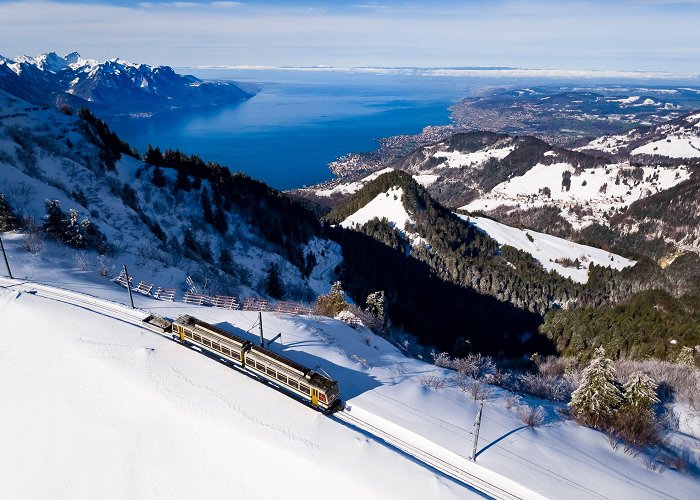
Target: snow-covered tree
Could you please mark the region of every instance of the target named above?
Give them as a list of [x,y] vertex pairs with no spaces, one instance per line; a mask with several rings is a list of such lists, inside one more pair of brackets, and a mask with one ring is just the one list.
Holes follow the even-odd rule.
[[636,371],[630,375],[628,381],[624,384],[623,389],[624,407],[647,408],[654,404],[660,402],[656,394],[657,384],[651,377],[640,371]]
[[676,356],[674,361],[678,364],[694,367],[695,366],[695,362],[693,354],[693,349],[685,345]]
[[628,380],[623,387],[623,401],[615,420],[615,430],[624,440],[639,446],[647,444],[655,444],[658,440],[657,422],[653,408],[654,404],[659,402],[656,392],[657,386],[656,382],[643,372],[638,371],[631,374]]
[[579,423],[596,428],[608,428],[617,409],[624,400],[616,379],[616,372],[611,360],[605,357],[605,349],[600,347],[595,350],[595,354],[590,364],[583,370],[581,384],[572,394],[569,406],[573,415]]
[[10,231],[16,229],[18,226],[18,220],[9,204],[5,199],[3,194],[0,192],[0,231]]
[[330,291],[328,294],[319,296],[316,303],[316,309],[317,313],[325,316],[334,317],[347,308],[348,304],[345,299],[345,294],[340,281],[336,281],[332,286]]
[[369,312],[378,318],[383,322],[385,321],[385,315],[386,301],[384,291],[378,291],[370,293],[367,297],[366,301],[367,307],[367,311]]

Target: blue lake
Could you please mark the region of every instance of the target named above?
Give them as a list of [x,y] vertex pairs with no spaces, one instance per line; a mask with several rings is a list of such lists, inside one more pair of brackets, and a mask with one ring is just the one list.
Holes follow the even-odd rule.
[[448,106],[470,93],[468,88],[453,79],[440,79],[411,76],[391,76],[279,71],[249,71],[209,70],[194,73],[201,78],[233,80],[258,85],[259,91],[253,98],[239,104],[214,109],[172,112],[153,117],[109,122],[110,126],[131,145],[142,151],[150,144],[162,148],[177,148],[189,154],[197,154],[206,161],[214,161],[262,180],[279,189],[285,189],[310,185],[333,177],[326,167],[328,163],[347,153],[374,150],[377,146],[376,139],[401,134],[419,133],[426,125],[440,125],[450,123]]

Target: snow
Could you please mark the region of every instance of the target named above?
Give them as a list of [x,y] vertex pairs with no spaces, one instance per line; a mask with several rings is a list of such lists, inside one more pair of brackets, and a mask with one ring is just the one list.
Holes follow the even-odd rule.
[[[531,254],[548,271],[554,270],[559,274],[580,283],[586,283],[588,279],[588,269],[591,264],[612,268],[618,270],[632,266],[637,262],[600,249],[576,243],[550,235],[529,230],[514,228],[483,217],[470,217],[458,214],[459,217],[473,224],[488,234],[502,245],[506,244]],[[566,266],[556,261],[561,259],[577,260],[581,263],[579,267]]]
[[466,153],[455,151],[449,152],[439,151],[432,155],[436,158],[446,158],[445,164],[450,168],[457,168],[480,165],[490,159],[502,159],[506,157],[514,150],[515,146],[510,146],[501,148],[485,148],[476,152]]
[[336,194],[353,194],[358,191],[368,183],[385,173],[392,172],[393,168],[388,167],[377,171],[357,181],[349,183],[342,183],[332,188],[316,191],[316,195],[327,197]]
[[404,193],[402,188],[398,187],[392,187],[387,191],[379,194],[372,200],[353,214],[340,223],[341,227],[348,228],[361,227],[372,219],[386,219],[388,223],[408,237],[413,246],[422,245],[427,245],[427,241],[416,233],[407,229],[407,224],[413,224],[413,220],[404,207],[403,200]]
[[[634,201],[677,185],[690,177],[690,171],[685,166],[673,167],[642,167],[642,180],[626,179],[633,169],[628,163],[610,164],[603,167],[583,170],[577,173],[571,164],[565,163],[555,163],[550,165],[537,164],[521,176],[517,176],[497,185],[490,191],[461,208],[470,212],[492,210],[501,206],[532,208],[532,207],[555,206],[561,208],[561,215],[576,228],[582,228],[595,222],[605,223],[606,215],[628,206]],[[571,185],[568,191],[562,187],[562,176],[566,171],[571,172]],[[583,207],[586,212],[580,216],[576,213],[575,207]],[[544,193],[545,187],[550,190],[549,196]]]
[[663,139],[648,143],[633,150],[631,154],[639,154],[660,155],[673,158],[695,158],[700,157],[700,137],[696,136],[685,137],[677,135],[670,135]]
[[[384,444],[370,434],[323,415],[239,372],[156,334],[111,317],[110,309],[119,317],[131,314],[128,308],[96,298],[85,300],[108,309],[93,313],[90,306],[70,306],[71,297],[53,301],[44,295],[48,287],[0,279],[0,313],[5,331],[15,334],[0,345],[0,398],[6,402],[0,434],[0,477],[0,498],[125,498],[218,498],[309,498],[309,470],[313,470],[315,487],[331,489],[340,498],[470,498],[474,492]],[[350,415],[433,456],[527,498],[682,498],[694,498],[699,480],[670,469],[661,474],[647,470],[642,459],[611,448],[605,435],[558,417],[551,403],[528,399],[529,404],[544,404],[547,414],[546,425],[536,429],[525,428],[505,403],[502,390],[485,402],[476,464],[465,458],[472,446],[471,425],[480,405],[453,386],[437,390],[422,387],[417,377],[432,373],[444,376],[447,371],[405,356],[384,339],[329,318],[301,317],[263,312],[266,339],[282,332],[282,340],[273,349],[305,365],[318,365],[336,379]],[[161,302],[136,294],[136,307],[170,317],[188,313],[256,342],[250,330],[258,314]],[[124,289],[92,273],[78,272],[54,261],[54,285],[98,295],[122,303],[128,300]],[[20,276],[27,269],[44,276],[51,264],[22,255],[20,237],[6,234],[11,264]]]
[[429,174],[424,174],[420,175],[414,175],[413,177],[417,183],[424,187],[427,187],[434,183],[439,179],[439,175]]
[[375,218],[385,218],[395,227],[400,230],[403,230],[406,224],[412,221],[403,204],[403,189],[399,187],[392,187],[387,191],[379,194],[371,201],[361,208],[356,212],[345,219],[340,225],[345,228],[351,228],[354,226],[361,226]]

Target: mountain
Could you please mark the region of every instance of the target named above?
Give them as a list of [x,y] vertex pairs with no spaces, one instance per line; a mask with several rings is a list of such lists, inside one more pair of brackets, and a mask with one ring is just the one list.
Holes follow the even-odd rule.
[[203,81],[191,75],[179,75],[167,66],[152,67],[145,64],[134,64],[118,59],[112,59],[102,62],[84,58],[75,52],[62,57],[52,52],[34,57],[22,56],[13,60],[0,56],[0,89],[36,105],[57,105],[66,104],[76,108],[85,107],[111,115],[151,113],[173,109],[220,105],[238,102],[253,96],[232,82]]
[[275,265],[282,283],[284,298],[309,301],[329,287],[328,277],[314,273],[314,267],[329,267],[338,257],[337,245],[321,237],[321,228],[315,216],[282,193],[242,174],[231,173],[228,169],[176,151],[152,149],[146,152],[145,161],[110,132],[106,124],[84,109],[75,115],[36,107],[0,91],[0,220],[14,221],[5,225],[21,225],[28,234],[27,250],[40,258],[43,246],[50,241],[59,241],[80,260],[84,254],[98,260],[110,276],[125,263],[140,270],[140,279],[174,288],[183,286],[188,276],[201,293],[231,295],[266,295],[269,269]]
[[[685,308],[689,313],[682,326],[700,325],[698,256],[694,253],[680,254],[664,268],[647,258],[635,262],[603,249],[579,244],[526,229],[513,228],[485,218],[454,214],[437,201],[405,171],[392,171],[380,175],[343,200],[324,219],[334,227],[328,235],[341,245],[344,258],[339,272],[344,284],[354,297],[361,298],[376,290],[385,290],[391,321],[417,335],[420,342],[455,352],[464,352],[466,344],[485,352],[503,352],[509,356],[532,349],[547,353],[556,347],[547,342],[545,336],[558,343],[558,331],[553,325],[580,320],[569,311],[588,310],[590,315],[604,314],[611,307],[637,304],[622,310],[621,316],[641,314],[636,328],[676,331],[673,317],[656,315],[657,308]],[[660,334],[650,335],[635,344],[638,349],[631,352],[632,342],[623,349],[616,347],[619,355],[651,354],[661,358],[673,356],[677,345],[658,341]],[[616,340],[603,336],[602,319],[593,331],[586,334],[587,339],[605,339],[605,348],[614,348]],[[597,344],[592,340],[582,340],[577,346],[579,354],[589,352]],[[685,345],[696,345],[700,338],[690,333],[676,338]],[[653,290],[661,291],[644,299],[639,295]],[[538,329],[542,335],[532,335]]]
[[605,136],[600,137],[576,149],[580,151],[584,151],[607,154],[613,157],[633,157],[638,161],[643,161],[645,156],[647,161],[667,161],[675,159],[679,160],[693,158],[700,158],[700,112],[694,112],[658,125],[637,127],[624,134]]

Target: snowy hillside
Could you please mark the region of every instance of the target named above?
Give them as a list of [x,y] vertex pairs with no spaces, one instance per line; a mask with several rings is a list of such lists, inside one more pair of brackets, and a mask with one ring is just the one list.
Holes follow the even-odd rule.
[[135,64],[116,58],[102,62],[84,58],[75,51],[62,57],[52,52],[33,57],[23,56],[12,59],[0,56],[0,89],[38,105],[65,103],[74,106],[84,106],[115,114],[133,113],[142,114],[177,108],[217,105],[241,101],[252,96],[231,82],[206,82],[190,75],[178,75],[168,66],[153,67],[143,64]]
[[627,153],[633,155],[654,155],[676,159],[700,157],[700,112],[691,114],[653,127],[642,127],[636,128],[624,134],[600,137],[577,149],[583,151],[592,150],[612,154]]
[[530,253],[547,270],[553,270],[562,275],[580,283],[586,283],[588,279],[588,267],[593,264],[618,270],[635,265],[634,261],[625,258],[600,249],[575,243],[561,238],[538,232],[510,227],[487,218],[460,215],[461,218],[475,225],[501,244],[505,244]]
[[[111,168],[105,161],[105,149],[93,130],[83,120],[48,109],[38,108],[0,92],[0,192],[18,215],[40,226],[45,222],[45,200],[58,200],[63,211],[74,210],[79,220],[87,220],[106,236],[108,246],[105,259],[112,266],[126,262],[148,263],[144,279],[174,288],[183,287],[187,276],[194,278],[200,292],[256,295],[271,263],[278,265],[283,282],[291,284],[289,290],[298,299],[307,300],[328,289],[330,277],[309,269],[311,276],[306,281],[298,264],[290,263],[290,249],[302,256],[314,255],[318,268],[329,267],[340,259],[338,245],[312,235],[297,248],[291,246],[293,228],[288,229],[288,246],[284,247],[267,240],[260,219],[250,216],[257,203],[265,204],[265,216],[281,216],[270,204],[275,201],[286,202],[258,183],[241,178],[236,195],[255,197],[227,207],[216,194],[212,182],[185,176],[186,190],[176,186],[183,181],[174,169],[162,168],[160,182],[154,183],[154,168],[133,157],[122,153]],[[206,221],[206,210],[219,214],[219,229]],[[75,248],[67,248],[74,255],[81,254]],[[108,266],[107,272],[113,274],[116,270]],[[41,252],[41,243],[35,250]],[[262,191],[254,195],[252,190]]]
[[[526,208],[552,206],[559,208],[562,216],[576,228],[584,227],[596,222],[604,224],[608,217],[626,208],[635,201],[669,189],[690,178],[690,172],[685,166],[673,167],[632,167],[627,163],[612,164],[600,167],[579,170],[569,163],[539,164],[534,166],[522,175],[513,177],[495,186],[491,191],[484,193],[473,201],[461,208],[468,211],[488,211],[502,206],[518,208]],[[568,177],[569,187],[564,186]]]
[[[465,458],[473,442],[472,425],[479,405],[455,386],[431,389],[420,382],[422,378],[448,375],[448,371],[404,356],[397,348],[365,330],[356,330],[334,319],[262,313],[266,339],[283,334],[273,349],[307,366],[318,366],[338,381],[349,418],[327,417],[237,371],[149,331],[132,326],[128,319],[146,314],[100,300],[33,284],[1,279],[0,314],[13,339],[0,344],[0,398],[6,402],[0,452],[0,496],[5,498],[30,497],[113,498],[134,497],[181,498],[231,496],[250,498],[308,498],[310,484],[319,491],[325,487],[341,498],[469,498],[473,491],[381,441],[374,434],[398,440],[511,492],[517,498],[561,497],[572,498],[693,498],[698,480],[670,469],[661,474],[647,469],[642,459],[611,448],[605,436],[558,417],[554,404],[536,400],[527,402],[546,405],[546,425],[536,429],[524,427],[498,388],[485,403],[476,465]],[[10,236],[8,248],[15,274],[51,275],[53,285],[125,303],[125,290],[92,272],[72,271],[57,254],[54,269],[21,253],[19,236]],[[189,306],[136,296],[137,308],[170,317],[188,313],[254,341],[258,338],[250,332],[258,313]],[[358,422],[362,430],[344,422]]]

